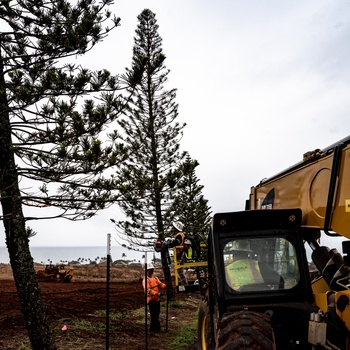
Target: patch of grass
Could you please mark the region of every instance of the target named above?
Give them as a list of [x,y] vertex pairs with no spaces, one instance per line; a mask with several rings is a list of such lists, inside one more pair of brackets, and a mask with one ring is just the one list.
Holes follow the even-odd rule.
[[135,323],[138,324],[144,324],[145,322],[145,308],[143,307],[140,308],[132,310],[129,314],[131,319],[135,319]]
[[192,319],[191,323],[182,325],[177,331],[177,335],[174,339],[171,344],[170,343],[171,348],[179,350],[185,350],[189,348],[189,346],[193,345],[195,341],[197,332],[197,316]]
[[[127,313],[115,313],[111,312],[109,316],[110,320],[111,321],[115,321],[124,319],[126,317],[130,319],[133,319],[136,324],[144,324],[145,322],[145,311],[144,307],[143,307],[136,309],[132,310]],[[99,310],[93,314],[97,317],[106,318],[106,311],[104,310]]]
[[29,350],[31,349],[31,345],[29,344],[22,344],[24,343],[20,344],[18,349],[21,350]]
[[[80,339],[76,342],[66,343],[65,342],[63,350],[69,347],[72,349],[77,350],[91,350],[91,343],[86,343],[86,340],[82,339]],[[105,348],[105,346],[100,344],[93,344],[94,348],[94,350],[104,350]],[[59,349],[61,349],[60,346]]]
[[[104,342],[101,341],[101,333],[105,335],[105,326],[100,323],[93,323],[88,321],[84,321],[76,319],[72,319],[68,324],[67,322],[68,330],[66,331],[61,331],[62,322],[58,321],[59,325],[56,329],[56,344],[59,349],[89,350],[93,348],[95,350],[101,350],[105,349]],[[86,339],[90,339],[87,343]]]
[[[114,312],[110,311],[109,315],[109,319],[112,320],[117,320],[122,319],[124,318],[126,314],[124,313]],[[94,311],[96,312],[92,315],[94,316],[104,318],[106,318],[106,310],[97,310],[99,311]]]
[[145,308],[143,307],[140,308],[132,310],[129,314],[131,317],[131,318],[144,319],[145,313]]
[[174,308],[182,308],[183,306],[183,302],[182,302],[178,300],[172,300],[170,301],[169,302],[169,307]]
[[88,321],[75,319],[75,320],[72,321],[72,327],[75,327],[73,328],[85,331],[92,331],[101,332],[105,331],[106,327],[107,326],[103,323],[93,323]]

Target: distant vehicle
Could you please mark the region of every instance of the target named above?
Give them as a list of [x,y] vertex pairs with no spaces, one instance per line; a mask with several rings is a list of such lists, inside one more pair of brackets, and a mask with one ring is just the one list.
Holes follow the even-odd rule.
[[54,265],[51,264],[46,266],[44,270],[39,270],[37,271],[37,275],[38,281],[51,282],[56,282],[65,283],[70,282],[73,277],[74,273],[74,268],[72,267],[66,268],[64,264],[60,264]]

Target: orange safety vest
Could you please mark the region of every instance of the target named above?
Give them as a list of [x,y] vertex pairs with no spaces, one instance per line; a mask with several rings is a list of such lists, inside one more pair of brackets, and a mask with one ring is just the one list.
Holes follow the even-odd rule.
[[241,286],[246,285],[258,283],[263,283],[264,281],[261,274],[258,262],[257,260],[249,259],[243,259],[235,261],[226,267],[226,279],[229,284],[231,288],[236,290],[240,288]]
[[148,304],[150,300],[156,301],[160,301],[160,299],[158,295],[159,291],[159,289],[166,289],[166,284],[162,283],[157,277],[151,276],[153,277],[147,277],[147,289],[146,291],[145,283],[145,279],[143,279],[142,284],[146,294],[147,294],[147,302]]
[[175,235],[174,240],[180,239],[178,240],[181,240],[180,245],[183,245],[184,243],[185,238],[185,234],[183,232],[179,232]]
[[182,255],[182,253],[184,249],[183,245],[184,243],[185,238],[185,234],[182,232],[178,232],[174,237],[174,241],[177,240],[181,241],[180,242],[176,249],[176,254],[177,260],[180,260]]

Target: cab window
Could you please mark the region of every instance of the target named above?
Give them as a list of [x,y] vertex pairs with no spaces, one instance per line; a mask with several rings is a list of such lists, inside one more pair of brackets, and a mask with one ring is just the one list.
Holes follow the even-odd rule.
[[236,239],[228,241],[225,245],[223,250],[226,282],[230,289],[239,292],[259,291],[289,289],[294,287],[298,282],[300,278],[297,262],[296,252],[293,244],[283,237],[260,239]]

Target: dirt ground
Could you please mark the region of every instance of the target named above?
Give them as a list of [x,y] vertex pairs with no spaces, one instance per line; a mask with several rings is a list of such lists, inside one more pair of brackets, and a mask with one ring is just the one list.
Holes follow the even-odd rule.
[[[165,296],[161,306],[161,318],[162,332],[155,334],[146,333],[145,320],[144,294],[140,281],[140,275],[143,271],[137,269],[130,274],[126,268],[114,269],[111,274],[110,291],[109,337],[107,342],[106,321],[106,280],[103,275],[105,268],[100,267],[100,273],[91,273],[93,267],[75,268],[75,275],[70,283],[40,282],[43,299],[46,305],[49,318],[60,350],[99,349],[105,349],[108,341],[109,349],[148,350],[165,350],[174,348],[174,341],[184,325],[194,324],[200,298],[198,293],[175,294],[175,302],[171,303],[168,309],[168,318],[166,318],[166,307]],[[30,350],[30,346],[14,283],[4,266],[0,266],[0,349],[12,350]],[[191,350],[196,349],[196,340],[194,338],[191,344],[183,350]]]

